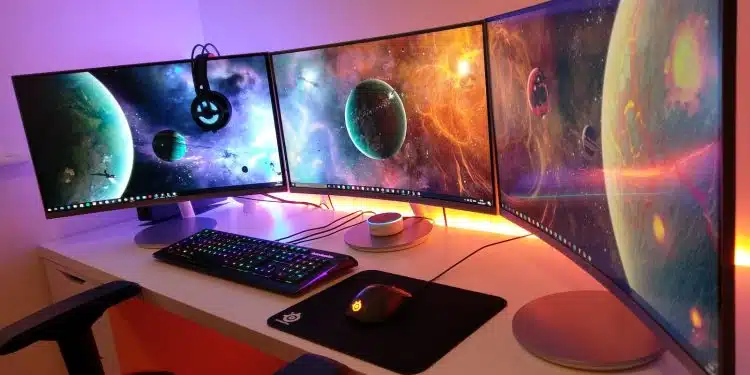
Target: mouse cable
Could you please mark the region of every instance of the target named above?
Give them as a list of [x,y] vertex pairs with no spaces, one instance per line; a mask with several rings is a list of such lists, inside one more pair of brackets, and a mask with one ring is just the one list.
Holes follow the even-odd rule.
[[[312,238],[297,240],[299,241],[294,243],[296,244],[300,244],[300,243],[312,241],[328,237],[333,235],[344,230],[348,229],[361,224],[367,221],[368,220],[363,220],[358,222],[344,227],[329,233],[324,234],[324,235]],[[371,211],[367,211],[362,213],[363,215],[366,214],[375,214]],[[332,230],[336,228],[334,228],[329,229]]]
[[[330,236],[341,231],[352,227],[361,224],[367,220],[363,220],[354,224],[352,224],[336,231],[330,233],[326,233],[336,229],[340,228],[344,225],[356,219],[360,216],[367,214],[376,214],[372,211],[359,211],[357,215],[343,222],[336,226],[314,233],[305,236],[295,240],[290,241],[289,243],[296,244],[303,242],[306,242]],[[323,236],[315,237],[321,235],[324,234]]]
[[[348,220],[347,220],[336,226],[316,233],[311,234],[295,240],[288,242],[294,244],[311,241],[327,237],[346,229],[353,227],[360,224],[364,223],[366,220],[361,221],[350,225],[335,231],[328,233],[327,232],[337,229],[350,222],[357,219],[360,216],[367,214],[376,214],[372,211],[363,211],[356,216]],[[322,234],[325,235],[318,236]]]
[[262,199],[240,196],[236,196],[235,199],[255,201],[258,202],[275,203],[292,204],[309,206],[314,207],[321,209],[323,208],[322,206],[307,202],[299,201],[295,201],[283,200],[285,201],[278,200],[274,200]]
[[[307,239],[300,239],[298,243],[311,241],[327,237],[346,229],[347,229],[363,223],[367,220],[364,220],[357,223],[350,225],[328,234],[319,237]],[[417,216],[408,216],[403,218],[404,220],[409,219],[422,219],[434,222],[432,218]],[[375,214],[371,211],[367,211],[362,214],[368,213]],[[335,229],[334,227],[329,230]],[[324,231],[320,233],[324,233]]]
[[[307,202],[295,201],[289,200],[282,198],[267,193],[262,195],[268,198],[273,199],[279,202],[284,203],[305,203],[308,205],[314,206],[320,208],[324,207],[322,206],[324,205]],[[330,209],[326,204],[325,207]]]
[[425,283],[422,289],[426,288],[426,287],[434,282],[439,278],[444,275],[457,266],[474,255],[483,250],[489,247],[512,241],[524,238],[533,235],[531,233],[521,236],[517,236],[512,238],[499,241],[487,244],[475,250],[464,257],[460,260],[449,267]]
[[358,210],[358,211],[353,212],[332,221],[325,225],[317,227],[306,229],[281,238],[274,240],[277,242],[302,234],[308,232],[317,230],[324,229],[340,221],[355,215],[361,214],[363,212]]
[[303,230],[281,238],[274,240],[278,242],[307,232],[324,229],[340,221],[348,218],[355,215],[359,215],[363,212],[360,210],[353,212],[336,219],[323,226],[315,227]]

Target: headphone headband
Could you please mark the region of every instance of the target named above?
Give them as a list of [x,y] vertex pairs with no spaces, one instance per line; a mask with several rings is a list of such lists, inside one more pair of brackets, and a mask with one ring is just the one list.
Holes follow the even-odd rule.
[[210,87],[207,76],[207,67],[208,53],[201,53],[193,58],[192,65],[192,74],[196,95],[200,95],[203,93],[210,91]]

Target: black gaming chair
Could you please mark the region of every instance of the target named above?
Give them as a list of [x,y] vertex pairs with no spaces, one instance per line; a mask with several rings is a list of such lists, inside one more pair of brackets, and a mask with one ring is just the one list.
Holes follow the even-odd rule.
[[[0,330],[0,355],[7,355],[22,349],[38,341],[56,341],[59,347],[68,372],[72,375],[105,375],[91,329],[94,322],[109,308],[138,295],[142,289],[138,284],[126,281],[113,281],[58,302]],[[279,370],[276,375],[342,375],[350,373],[348,368],[328,358],[306,354]],[[142,372],[138,375],[170,375],[171,372]]]

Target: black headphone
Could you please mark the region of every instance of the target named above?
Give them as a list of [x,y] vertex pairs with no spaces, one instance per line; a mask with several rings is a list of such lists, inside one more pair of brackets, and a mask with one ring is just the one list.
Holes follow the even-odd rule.
[[[214,44],[208,43],[204,45],[199,44],[193,47],[193,51],[191,55],[191,64],[192,74],[196,96],[192,102],[190,108],[192,117],[196,124],[204,130],[215,132],[227,125],[230,119],[232,111],[231,104],[227,98],[219,92],[211,90],[208,80],[207,73],[207,62],[209,55],[207,49],[210,45],[216,52],[216,56],[220,55]],[[195,52],[199,47],[202,51],[196,55]]]

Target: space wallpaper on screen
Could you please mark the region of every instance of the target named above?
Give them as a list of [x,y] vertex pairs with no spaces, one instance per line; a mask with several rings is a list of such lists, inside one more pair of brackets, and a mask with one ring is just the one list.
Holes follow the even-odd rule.
[[483,36],[481,24],[439,31],[274,55],[273,63],[290,174],[292,183],[357,185],[433,192],[439,194],[488,200],[494,200],[483,48]]
[[195,96],[190,62],[98,69],[82,72],[17,77],[14,84],[40,185],[45,206],[49,208],[79,203],[160,193],[194,192],[203,189],[242,186],[283,181],[267,70],[264,56],[248,56],[208,61],[208,78],[212,89],[225,95],[232,104],[232,117],[227,126],[215,132],[203,131],[191,118],[190,105]]
[[711,373],[716,372],[718,344],[718,252],[719,184],[721,177],[720,5],[714,0],[618,1],[553,2],[548,7],[489,22],[488,33],[494,118],[498,150],[498,176],[503,208],[541,228],[646,303],[645,308]]

